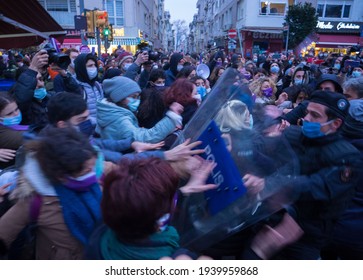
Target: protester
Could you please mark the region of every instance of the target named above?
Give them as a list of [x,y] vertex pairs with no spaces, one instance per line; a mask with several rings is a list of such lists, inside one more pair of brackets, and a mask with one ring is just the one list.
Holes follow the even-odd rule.
[[133,137],[136,141],[152,143],[161,142],[164,138],[175,130],[177,126],[181,126],[182,122],[182,118],[180,115],[183,109],[181,105],[177,103],[171,104],[164,118],[157,123],[153,128],[148,129],[139,127],[135,114],[137,111],[140,101],[138,97],[141,90],[137,83],[128,78],[122,77],[113,77],[115,78],[105,80],[103,86],[108,98],[98,102],[97,107],[98,112],[96,132],[104,139],[112,139],[119,140]]
[[168,163],[159,159],[152,158],[143,160],[129,161],[122,161],[105,179],[103,197],[101,205],[105,226],[100,227],[94,234],[90,241],[90,245],[87,251],[87,259],[119,260],[155,260],[167,256],[171,256],[180,248],[178,231],[174,227],[169,225],[174,211],[183,196],[196,192],[201,192],[215,187],[215,185],[206,185],[205,182],[214,165],[213,163],[202,162],[198,167],[194,169],[187,184],[178,190],[179,177]]
[[82,95],[86,101],[89,109],[92,123],[94,125],[96,124],[97,114],[97,102],[103,99],[104,93],[101,84],[97,80],[98,71],[97,60],[95,56],[90,53],[88,54],[83,53],[78,55],[74,62],[75,66],[76,79],[81,88]]
[[2,255],[7,253],[12,243],[20,232],[29,224],[35,221],[37,225],[36,232],[35,258],[44,260],[53,259],[62,259],[71,260],[83,258],[83,248],[95,226],[101,219],[100,203],[101,199],[101,191],[94,171],[96,153],[86,137],[72,128],[57,129],[48,127],[42,134],[40,138],[26,143],[27,154],[25,163],[20,172],[17,188],[12,192],[12,198],[16,200],[15,205],[0,218],[0,251]]
[[0,92],[0,155],[0,169],[5,169],[3,168],[9,167],[15,164],[15,160],[16,152],[20,147],[23,143],[23,134],[28,130],[28,126],[20,125],[22,119],[22,115],[19,109],[15,100],[9,93],[5,92]]
[[[343,211],[346,204],[350,199],[356,185],[357,173],[360,163],[360,152],[346,141],[342,140],[339,132],[348,113],[349,103],[343,95],[337,93],[325,91],[315,91],[312,96],[307,107],[307,113],[303,120],[302,128],[292,126],[284,131],[284,135],[292,146],[298,157],[301,167],[300,175],[286,180],[286,184],[293,188],[299,195],[297,201],[286,209],[304,231],[304,235],[296,242],[283,250],[279,257],[285,259],[319,259],[320,251],[326,243],[334,227],[334,223]],[[259,178],[251,174],[247,174],[243,178],[245,184],[249,191],[256,193],[270,187],[274,179],[270,177],[267,179]]]

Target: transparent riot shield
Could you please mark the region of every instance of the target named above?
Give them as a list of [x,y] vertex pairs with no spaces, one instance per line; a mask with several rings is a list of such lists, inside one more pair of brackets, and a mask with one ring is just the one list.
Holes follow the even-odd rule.
[[[264,220],[291,203],[296,199],[293,190],[292,178],[299,172],[298,162],[288,142],[278,130],[279,125],[274,118],[270,116],[265,107],[258,108],[254,103],[252,93],[244,83],[244,77],[235,69],[229,68],[224,73],[176,141],[174,145],[181,143],[189,138],[193,141],[200,140],[204,143],[199,148],[203,148],[207,151],[201,155],[205,159],[215,161],[217,165],[206,182],[218,185],[216,189],[205,192],[184,197],[178,204],[178,208],[172,222],[179,232],[181,239],[181,246],[197,252],[200,252],[225,238]],[[221,124],[220,111],[232,103],[239,103],[234,101],[245,104],[251,115],[248,123],[242,124],[242,129],[230,130]],[[247,173],[258,177],[265,178],[265,187],[257,193],[247,191],[243,178]],[[240,121],[241,116],[237,115],[236,122]],[[225,118],[223,122],[229,122]]]

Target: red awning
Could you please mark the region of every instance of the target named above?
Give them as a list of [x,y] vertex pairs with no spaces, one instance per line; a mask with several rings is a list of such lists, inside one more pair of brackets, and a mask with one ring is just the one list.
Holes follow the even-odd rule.
[[347,46],[358,45],[360,40],[359,35],[353,35],[333,34],[318,34],[319,38],[317,42],[316,43],[317,46],[323,47],[330,47]]
[[[49,14],[40,4],[37,0],[18,0],[14,1],[4,0],[0,0],[0,48],[6,49],[15,48],[21,48],[38,45],[46,39],[38,34],[39,32],[48,37],[51,36],[55,38],[60,42],[62,42],[66,33],[63,29]],[[16,26],[5,21],[5,18],[13,21],[20,24]],[[33,32],[26,29],[21,25],[24,25],[38,32]]]

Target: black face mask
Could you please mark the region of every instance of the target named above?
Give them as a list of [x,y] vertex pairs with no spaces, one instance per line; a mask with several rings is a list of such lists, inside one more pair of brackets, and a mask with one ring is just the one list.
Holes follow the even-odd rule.
[[81,132],[88,137],[92,136],[94,132],[94,127],[90,119],[84,121],[79,124],[78,123],[78,127],[80,131]]

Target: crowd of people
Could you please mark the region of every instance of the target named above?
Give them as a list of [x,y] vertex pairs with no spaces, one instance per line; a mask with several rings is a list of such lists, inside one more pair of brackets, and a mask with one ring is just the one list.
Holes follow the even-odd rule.
[[[238,53],[226,54],[223,49],[210,50],[199,54],[167,53],[141,46],[135,55],[119,47],[111,54],[79,53],[78,49],[68,49],[63,53],[70,58],[66,67],[49,60],[49,51],[42,49],[35,53],[11,52],[0,57],[0,75],[14,81],[12,87],[0,93],[0,253],[3,259],[157,259],[174,258],[183,253],[195,259],[202,255],[216,259],[231,257],[238,259],[363,259],[363,173],[361,169],[363,156],[363,51],[346,55],[324,53],[304,57],[292,54],[267,54],[244,57]],[[206,183],[217,163],[202,159],[201,141],[177,141],[185,128],[197,114],[202,114],[226,87],[232,92],[213,118],[239,171],[248,195],[253,196],[273,191],[277,184],[293,194],[291,201],[270,215],[200,251],[190,251],[181,244],[175,213],[185,206],[182,202],[188,197],[218,188],[218,184]],[[290,147],[300,168],[292,174],[280,160],[283,148],[282,143]],[[225,79],[232,72],[233,80]]]

